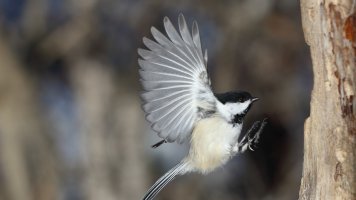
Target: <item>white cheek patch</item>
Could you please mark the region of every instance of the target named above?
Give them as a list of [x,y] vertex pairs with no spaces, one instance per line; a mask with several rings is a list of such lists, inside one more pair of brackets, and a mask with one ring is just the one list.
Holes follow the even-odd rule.
[[230,113],[234,115],[238,114],[242,114],[248,107],[251,103],[251,101],[249,100],[247,101],[246,101],[242,103],[226,103],[225,106]]

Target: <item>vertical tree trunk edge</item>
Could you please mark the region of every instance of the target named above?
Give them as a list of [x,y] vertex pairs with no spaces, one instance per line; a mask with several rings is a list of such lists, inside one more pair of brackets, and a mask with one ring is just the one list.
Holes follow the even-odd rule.
[[310,116],[305,120],[304,139],[304,152],[303,175],[300,188],[299,199],[356,199],[356,151],[356,100],[355,96],[356,88],[356,23],[355,0],[301,0],[301,8],[302,22],[306,43],[310,46],[310,50],[312,59],[314,76],[314,84],[310,106]]

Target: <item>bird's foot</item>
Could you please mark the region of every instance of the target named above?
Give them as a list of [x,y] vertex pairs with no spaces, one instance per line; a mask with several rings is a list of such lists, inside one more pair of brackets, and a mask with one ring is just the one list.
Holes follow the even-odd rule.
[[256,149],[256,144],[258,143],[260,136],[263,130],[263,129],[267,123],[267,118],[266,118],[261,121],[256,121],[248,131],[246,134],[239,143],[238,146],[238,152],[243,152],[249,149],[253,152],[255,147]]

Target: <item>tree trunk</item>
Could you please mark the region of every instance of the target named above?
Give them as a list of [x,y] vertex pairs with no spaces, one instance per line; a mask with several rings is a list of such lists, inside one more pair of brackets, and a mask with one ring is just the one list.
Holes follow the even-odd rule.
[[299,199],[349,199],[347,200],[356,199],[356,184],[355,180],[356,174],[356,151],[356,100],[355,96],[356,86],[356,61],[355,57],[356,47],[356,25],[355,0],[301,0],[301,6],[303,28],[306,41],[310,47],[311,55],[313,64],[314,80],[314,87],[312,92],[310,116],[305,122],[304,145],[304,158],[303,175],[300,190]]

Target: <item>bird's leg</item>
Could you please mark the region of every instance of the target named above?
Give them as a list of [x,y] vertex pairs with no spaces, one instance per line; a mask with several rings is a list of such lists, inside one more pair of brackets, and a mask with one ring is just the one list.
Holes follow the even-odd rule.
[[252,152],[253,150],[252,146],[253,147],[256,147],[256,145],[258,142],[261,134],[263,130],[263,129],[267,123],[267,118],[266,118],[261,122],[260,126],[257,131],[253,136],[252,138],[251,135],[248,135],[248,147]]
[[253,151],[253,149],[252,147],[256,145],[258,142],[260,135],[261,134],[263,129],[267,123],[267,118],[264,118],[262,122],[258,121],[256,121],[241,140],[241,141],[236,143],[236,144],[233,148],[233,152],[236,153],[242,153],[249,149]]

